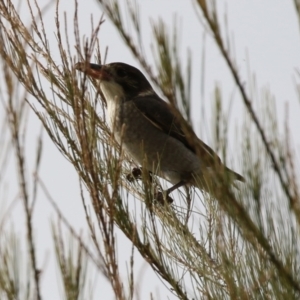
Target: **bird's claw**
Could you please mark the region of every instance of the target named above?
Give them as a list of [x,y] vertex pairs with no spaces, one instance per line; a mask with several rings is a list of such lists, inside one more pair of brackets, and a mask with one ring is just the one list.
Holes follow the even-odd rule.
[[136,180],[141,179],[142,175],[142,171],[141,168],[133,168],[131,172],[132,173],[127,174],[126,177],[129,182],[132,182]]
[[154,195],[154,200],[155,200],[162,205],[164,205],[166,203],[170,204],[173,203],[174,200],[168,195],[165,195],[161,192],[156,192]]
[[[132,182],[136,180],[141,180],[142,178],[142,168],[138,168],[136,167],[132,169],[131,173],[127,174],[126,177],[129,182]],[[149,181],[152,182],[152,174],[149,170]]]

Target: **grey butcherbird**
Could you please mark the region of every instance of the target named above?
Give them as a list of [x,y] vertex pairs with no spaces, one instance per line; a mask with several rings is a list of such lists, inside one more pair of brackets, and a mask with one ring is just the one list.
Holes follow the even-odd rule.
[[180,186],[187,184],[192,184],[209,192],[214,188],[216,175],[225,172],[230,184],[235,180],[244,181],[243,177],[225,166],[217,155],[212,149],[193,134],[194,138],[187,137],[184,130],[170,105],[161,99],[155,92],[146,78],[141,71],[134,67],[120,62],[103,65],[91,64],[86,62],[76,63],[75,68],[100,81],[100,88],[105,98],[107,105],[107,116],[108,124],[117,142],[121,144],[126,152],[134,161],[153,173],[169,181],[174,185],[166,191],[167,195]]

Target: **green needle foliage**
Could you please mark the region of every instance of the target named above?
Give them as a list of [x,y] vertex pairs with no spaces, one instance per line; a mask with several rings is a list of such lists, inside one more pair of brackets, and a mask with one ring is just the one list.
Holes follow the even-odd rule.
[[[6,117],[0,138],[9,135],[11,142],[0,149],[2,176],[10,149],[14,149],[19,179],[19,189],[26,218],[27,258],[30,271],[23,284],[15,257],[16,241],[13,234],[11,240],[6,237],[5,216],[0,226],[0,299],[43,299],[40,276],[43,271],[37,264],[37,245],[33,220],[38,189],[42,190],[53,207],[60,221],[58,227],[53,227],[53,239],[64,299],[85,299],[92,296],[92,291],[86,296],[89,269],[90,265],[110,283],[116,299],[136,299],[140,298],[134,269],[137,250],[175,297],[182,299],[300,299],[299,250],[300,209],[299,186],[295,170],[295,159],[288,138],[281,140],[278,132],[275,108],[270,100],[258,115],[250,95],[246,91],[227,37],[221,30],[216,1],[202,0],[192,2],[200,17],[199,27],[204,26],[214,40],[239,92],[239,98],[247,114],[243,128],[240,158],[246,183],[230,188],[225,176],[218,172],[214,175],[218,184],[212,188],[210,194],[187,187],[173,193],[175,203],[163,205],[153,200],[155,192],[162,189],[162,180],[143,173],[140,180],[130,181],[127,176],[136,165],[122,150],[122,145],[116,144],[105,122],[105,100],[96,81],[76,72],[73,65],[79,61],[94,61],[104,64],[106,54],[101,53],[97,37],[105,18],[113,23],[124,42],[152,83],[171,104],[191,142],[195,141],[195,135],[191,128],[191,94],[192,54],[189,50],[185,61],[180,53],[176,25],[171,32],[163,20],[152,20],[154,68],[146,57],[138,5],[127,2],[121,7],[118,1],[98,0],[103,16],[93,29],[88,39],[81,37],[77,1],[72,24],[62,24],[58,2],[55,16],[57,45],[58,59],[52,56],[43,18],[47,7],[43,9],[34,1],[27,3],[31,17],[30,27],[25,24],[11,0],[0,1],[0,59],[2,71],[0,95]],[[26,161],[23,134],[26,130],[28,108],[35,113],[52,141],[77,172],[90,241],[83,239],[66,219],[38,175],[42,156],[43,142],[39,139],[36,154],[32,193],[29,188],[30,179],[26,172]],[[215,87],[214,128],[217,148],[226,161],[227,118],[222,105],[222,91]],[[117,229],[121,231],[132,246],[127,281],[121,276]],[[64,239],[61,226],[69,233],[70,239]],[[124,17],[130,25],[130,30],[125,26]],[[285,135],[290,136],[287,127]],[[299,14],[299,4],[295,8]]]

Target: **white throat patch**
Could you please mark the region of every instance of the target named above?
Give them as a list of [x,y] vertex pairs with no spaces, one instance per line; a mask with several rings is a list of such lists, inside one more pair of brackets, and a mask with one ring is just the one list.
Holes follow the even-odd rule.
[[103,81],[101,82],[100,83],[100,87],[103,94],[107,102],[107,121],[110,128],[113,133],[116,125],[115,125],[117,120],[119,109],[121,105],[121,102],[124,98],[125,97],[123,88],[117,83],[113,81]]

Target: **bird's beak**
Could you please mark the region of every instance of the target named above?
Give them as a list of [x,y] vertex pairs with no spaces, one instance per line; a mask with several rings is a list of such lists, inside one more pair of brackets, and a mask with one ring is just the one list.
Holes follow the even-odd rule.
[[79,62],[75,64],[74,68],[96,79],[99,79],[103,81],[109,81],[111,78],[111,76],[107,69],[108,68],[104,65],[92,64],[93,63],[83,62]]

